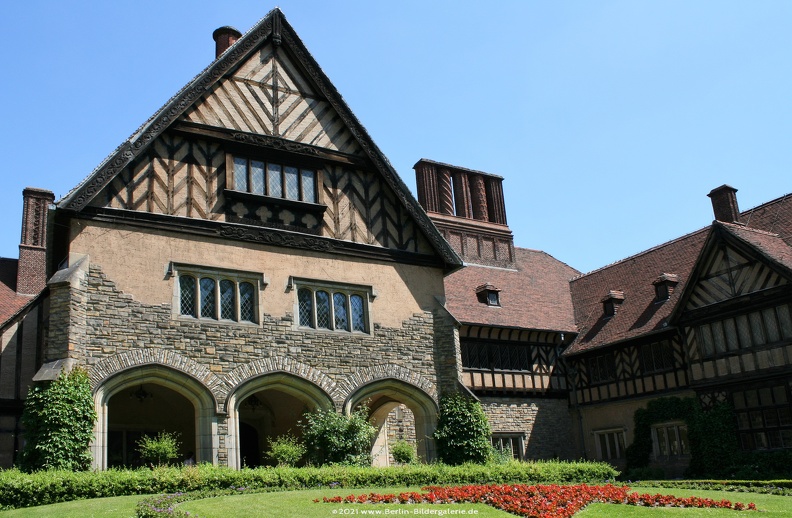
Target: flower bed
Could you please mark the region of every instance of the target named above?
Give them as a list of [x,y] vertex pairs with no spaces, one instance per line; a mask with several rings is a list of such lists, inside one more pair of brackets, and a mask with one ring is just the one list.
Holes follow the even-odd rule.
[[322,501],[326,503],[363,503],[367,504],[386,503],[414,504],[421,503],[437,504],[460,503],[483,503],[519,516],[550,518],[569,518],[589,504],[594,502],[655,507],[672,507],[719,508],[741,510],[757,510],[753,503],[746,504],[722,500],[694,497],[681,498],[672,496],[631,493],[628,486],[578,484],[580,485],[475,485],[452,487],[429,486],[424,488],[425,493],[411,492],[397,494],[368,494],[326,497]]

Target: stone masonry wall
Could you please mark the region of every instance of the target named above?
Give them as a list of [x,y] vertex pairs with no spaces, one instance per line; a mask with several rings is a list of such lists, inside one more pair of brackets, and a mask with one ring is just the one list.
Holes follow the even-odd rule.
[[[267,358],[290,358],[330,377],[336,384],[356,387],[366,380],[361,377],[362,370],[374,371],[377,376],[384,377],[392,373],[376,370],[379,365],[395,365],[407,369],[417,385],[425,389],[435,400],[437,389],[435,363],[433,355],[434,343],[433,317],[430,312],[416,314],[399,329],[374,327],[372,335],[296,330],[290,313],[279,318],[264,314],[261,325],[213,323],[173,317],[170,305],[146,305],[135,301],[130,295],[119,292],[113,282],[106,277],[98,266],[91,264],[87,285],[87,332],[79,356],[89,369],[108,357],[141,349],[155,349],[171,351],[205,366],[217,377],[222,378],[239,366]],[[344,401],[335,401],[337,408]],[[223,395],[214,394],[221,400]]]
[[482,397],[481,402],[489,421],[493,433],[522,433],[525,447],[524,455],[526,459],[549,459],[556,458],[572,460],[579,457],[572,433],[572,420],[566,399],[503,397]]

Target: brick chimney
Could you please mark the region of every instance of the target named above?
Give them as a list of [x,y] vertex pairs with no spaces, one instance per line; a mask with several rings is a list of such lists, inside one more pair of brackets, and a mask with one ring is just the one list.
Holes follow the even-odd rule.
[[21,241],[19,247],[19,258],[17,276],[17,294],[33,296],[37,294],[45,287],[47,278],[46,266],[47,216],[50,204],[54,202],[55,196],[51,191],[27,187],[23,191],[23,212]]
[[737,189],[727,185],[723,185],[712,190],[708,195],[711,199],[715,219],[722,222],[733,223],[739,222],[739,210],[736,197]]
[[216,58],[220,56],[224,52],[242,36],[241,32],[234,28],[229,26],[224,26],[217,29],[213,32],[212,36],[216,44]]
[[482,265],[510,268],[514,266],[514,251],[513,236],[507,224],[502,182],[503,177],[421,158],[414,166],[417,187],[418,201],[449,243],[465,262]]

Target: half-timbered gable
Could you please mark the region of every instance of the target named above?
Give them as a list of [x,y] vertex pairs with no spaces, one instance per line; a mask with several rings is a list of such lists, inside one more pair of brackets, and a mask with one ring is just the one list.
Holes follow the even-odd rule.
[[[297,423],[304,411],[334,409],[345,412],[366,404],[380,431],[371,453],[376,464],[388,465],[390,442],[409,437],[423,458],[434,457],[431,436],[437,421],[439,391],[457,389],[459,357],[453,320],[442,306],[444,274],[463,265],[459,257],[443,238],[277,8],[244,35],[226,26],[213,33],[218,46],[214,61],[155,114],[56,206],[54,217],[58,231],[50,251],[50,337],[41,353],[41,376],[56,376],[65,359],[88,369],[99,419],[93,452],[96,467],[131,465],[136,437],[165,427],[184,436],[183,453],[198,460],[237,467],[266,463],[267,439],[298,430]],[[400,428],[410,429],[403,438],[394,432]]]
[[[184,221],[159,217],[163,215],[214,222],[195,226],[192,231],[242,240],[285,244],[308,243],[302,238],[290,239],[282,230],[395,251],[402,261],[410,257],[419,264],[457,265],[458,260],[311,56],[279,11],[274,11],[222,54],[112,154],[90,177],[58,203],[68,211],[104,220],[129,220],[183,227]],[[309,244],[331,252],[365,254],[365,249],[330,243]],[[227,223],[260,228],[246,231],[229,229]],[[127,211],[141,212],[157,216],[130,215]]]

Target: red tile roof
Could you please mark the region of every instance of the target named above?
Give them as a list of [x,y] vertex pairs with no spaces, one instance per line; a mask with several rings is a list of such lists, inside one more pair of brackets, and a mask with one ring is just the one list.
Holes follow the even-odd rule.
[[[684,288],[708,233],[708,229],[702,229],[572,280],[570,284],[579,335],[570,347],[565,351],[565,355],[578,353],[616,342],[663,330],[667,327],[667,320]],[[654,282],[663,274],[676,275],[678,281],[669,299],[661,302],[656,301]],[[624,298],[615,315],[609,318],[603,312],[603,297],[615,290],[623,292]]]
[[[515,248],[516,260],[516,269],[509,269],[469,265],[447,276],[445,282],[447,308],[458,321],[464,323],[514,328],[567,331],[575,331],[571,298],[569,290],[569,279],[579,274],[577,270],[541,251],[519,248]],[[486,302],[480,302],[476,290],[487,283],[499,291],[500,306],[488,306]]]
[[31,297],[16,295],[16,284],[18,259],[0,258],[0,326],[6,323],[7,320],[14,315],[34,298]]
[[[710,226],[576,278],[570,283],[579,335],[566,351],[565,355],[580,353],[625,340],[662,331],[683,291],[710,230],[718,225],[750,244],[765,256],[792,270],[792,195],[787,195],[741,213],[740,220],[744,225],[716,222]],[[676,275],[678,282],[670,298],[664,302],[656,302],[653,282],[663,273]],[[613,317],[607,318],[603,315],[602,299],[612,290],[624,291],[625,299]]]

